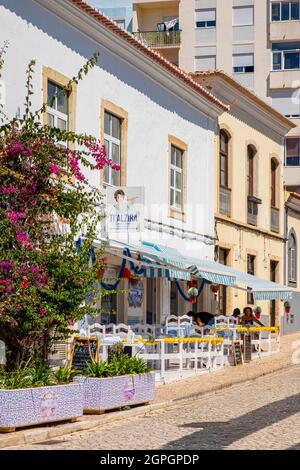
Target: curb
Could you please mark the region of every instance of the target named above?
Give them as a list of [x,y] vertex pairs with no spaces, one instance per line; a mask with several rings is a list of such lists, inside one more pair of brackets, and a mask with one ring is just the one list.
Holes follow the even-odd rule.
[[81,431],[92,430],[93,428],[105,426],[106,424],[113,423],[136,417],[142,417],[154,411],[160,411],[170,409],[177,406],[181,403],[187,402],[201,398],[205,398],[207,395],[216,394],[231,387],[240,385],[244,383],[250,383],[259,378],[265,376],[284,370],[292,369],[294,365],[281,365],[278,367],[274,367],[270,370],[256,373],[252,378],[247,377],[215,385],[209,389],[181,397],[152,404],[141,407],[138,406],[129,410],[113,412],[100,416],[84,416],[80,421],[73,423],[67,423],[50,426],[46,428],[31,428],[16,432],[10,435],[4,436],[0,436],[0,449],[4,449],[13,446],[23,445],[43,442],[53,438],[62,436]]

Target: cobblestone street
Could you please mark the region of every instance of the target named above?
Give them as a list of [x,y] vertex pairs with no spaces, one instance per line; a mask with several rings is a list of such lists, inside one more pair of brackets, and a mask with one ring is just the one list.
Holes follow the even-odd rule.
[[38,444],[17,447],[20,449],[101,449],[105,450],[140,449],[168,449],[172,450],[193,449],[300,449],[300,365],[269,375],[247,383],[230,388],[222,392],[191,401],[163,411],[152,412],[147,416],[139,418],[133,418],[125,422],[112,424],[90,431],[82,432]]

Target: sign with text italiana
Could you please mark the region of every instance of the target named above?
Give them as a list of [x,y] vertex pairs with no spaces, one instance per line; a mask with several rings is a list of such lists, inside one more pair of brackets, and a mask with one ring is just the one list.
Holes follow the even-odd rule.
[[125,233],[132,232],[139,232],[143,230],[144,216],[144,204],[145,200],[143,187],[107,187],[107,206],[106,229],[108,234],[112,233],[116,234],[121,232]]

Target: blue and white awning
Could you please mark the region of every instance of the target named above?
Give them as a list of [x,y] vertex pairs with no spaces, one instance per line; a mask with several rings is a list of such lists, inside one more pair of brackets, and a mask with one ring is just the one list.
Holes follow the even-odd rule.
[[236,283],[237,288],[242,285],[244,289],[253,294],[254,299],[262,301],[265,300],[288,300],[292,299],[292,290],[286,286],[268,280],[262,279],[244,272],[236,270],[230,267],[224,265],[220,265],[225,272],[230,273],[235,277]]
[[127,260],[139,268],[143,276],[150,278],[163,278],[179,280],[190,280],[191,276],[200,277],[210,282],[248,291],[253,294],[255,300],[290,300],[292,297],[292,290],[286,286],[253,276],[225,265],[208,260],[189,257],[185,256],[181,253],[177,249],[145,241],[137,244],[128,244],[118,241],[101,239],[94,242],[102,246],[103,242],[107,243],[105,250],[112,254]]
[[192,258],[188,258],[188,262],[193,264],[189,266],[189,270],[191,274],[197,277],[201,277],[214,284],[219,284],[227,286],[234,287],[236,283],[236,278],[233,274],[229,273],[223,271],[222,266],[217,263],[207,260],[201,260]]

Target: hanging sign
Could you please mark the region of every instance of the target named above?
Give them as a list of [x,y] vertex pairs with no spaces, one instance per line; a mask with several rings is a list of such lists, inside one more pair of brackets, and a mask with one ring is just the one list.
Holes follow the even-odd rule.
[[107,187],[107,209],[106,226],[108,234],[112,232],[114,233],[119,232],[139,232],[143,230],[144,214],[144,204],[145,200],[144,193],[144,187]]

